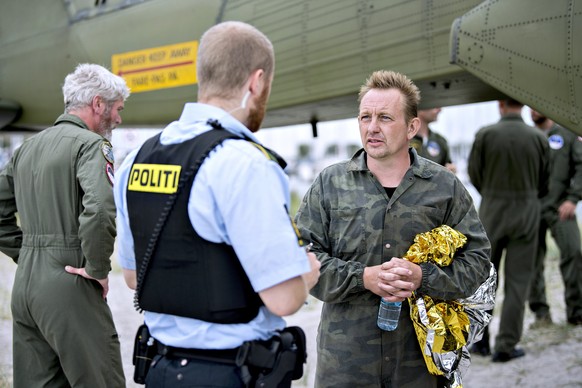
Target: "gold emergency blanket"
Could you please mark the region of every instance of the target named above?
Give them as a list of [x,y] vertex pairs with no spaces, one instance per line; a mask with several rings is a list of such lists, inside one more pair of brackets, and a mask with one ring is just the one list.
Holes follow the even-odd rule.
[[[450,382],[449,386],[455,388],[462,388],[461,373],[468,368],[470,361],[470,356],[466,345],[480,338],[491,317],[486,310],[494,308],[496,273],[491,265],[490,277],[469,299],[448,301],[434,299],[425,295],[418,297],[414,294],[408,299],[411,317],[426,364],[430,373],[436,375],[444,375]],[[465,244],[468,239],[463,234],[448,226],[443,225],[428,232],[419,234],[414,238],[414,243],[403,257],[407,260],[417,264],[428,262],[443,267],[450,265],[457,250]]]

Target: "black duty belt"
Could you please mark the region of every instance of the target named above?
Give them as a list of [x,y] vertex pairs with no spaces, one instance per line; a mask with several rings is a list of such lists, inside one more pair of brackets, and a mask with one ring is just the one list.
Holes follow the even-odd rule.
[[229,349],[202,349],[180,348],[168,346],[158,342],[157,345],[158,354],[168,357],[183,358],[198,359],[215,362],[234,364],[238,354],[239,348]]

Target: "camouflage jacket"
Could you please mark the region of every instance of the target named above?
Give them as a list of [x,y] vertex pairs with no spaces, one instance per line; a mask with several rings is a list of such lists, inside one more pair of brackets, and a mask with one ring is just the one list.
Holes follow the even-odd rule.
[[324,302],[318,338],[317,386],[376,387],[381,385],[406,386],[432,386],[436,379],[428,374],[410,318],[407,303],[403,303],[399,328],[393,332],[382,331],[375,326],[380,298],[363,287],[363,271],[366,266],[375,266],[394,257],[402,257],[412,244],[416,235],[445,224],[467,235],[468,243],[458,251],[451,266],[443,268],[427,263],[421,264],[423,275],[421,286],[416,294],[449,300],[470,296],[488,276],[490,245],[470,195],[458,178],[443,167],[418,156],[414,150],[410,149],[412,164],[391,198],[366,166],[366,154],[362,148],[350,160],[327,167],[320,173],[305,196],[296,217],[300,233],[305,240],[314,244],[312,249],[322,263],[320,280],[310,293]]

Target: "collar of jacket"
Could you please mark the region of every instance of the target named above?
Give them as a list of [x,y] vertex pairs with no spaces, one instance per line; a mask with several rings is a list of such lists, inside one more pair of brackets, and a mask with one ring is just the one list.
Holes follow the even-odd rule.
[[548,136],[553,134],[558,133],[560,132],[562,127],[561,127],[556,123],[554,123],[549,129],[547,132]]
[[[412,173],[420,178],[426,179],[431,177],[433,174],[428,167],[429,161],[426,159],[419,157],[416,151],[413,147],[409,147],[409,154],[412,161],[410,169],[412,169]],[[367,154],[363,148],[359,149],[351,159],[348,164],[347,171],[370,171],[366,163]]]
[[67,122],[89,130],[89,128],[86,123],[77,116],[69,114],[61,114],[57,119],[54,124],[55,126],[59,124]]
[[500,121],[504,121],[515,120],[524,122],[522,117],[521,114],[513,113],[509,113],[501,117]]

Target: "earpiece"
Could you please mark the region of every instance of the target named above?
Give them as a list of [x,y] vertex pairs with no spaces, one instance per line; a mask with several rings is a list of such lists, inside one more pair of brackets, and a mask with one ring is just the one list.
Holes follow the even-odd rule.
[[248,89],[244,96],[241,102],[241,109],[245,109],[246,107],[247,101],[250,96],[250,92]]
[[231,114],[234,112],[236,112],[242,109],[243,110],[246,108],[247,102],[251,94],[250,90],[247,90],[241,101],[241,102],[240,106],[234,109],[229,111],[228,113]]

